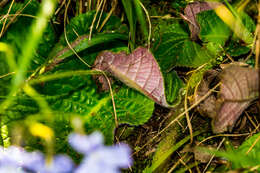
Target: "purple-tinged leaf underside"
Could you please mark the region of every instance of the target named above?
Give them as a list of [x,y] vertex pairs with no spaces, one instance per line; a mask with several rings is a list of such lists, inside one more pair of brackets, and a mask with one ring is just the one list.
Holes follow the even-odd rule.
[[[163,76],[160,70],[160,68],[157,62],[152,54],[149,50],[145,48],[139,47],[130,54],[128,55],[124,52],[115,53],[107,51],[102,52],[98,55],[94,64],[94,69],[102,70],[109,73],[113,76],[117,78],[130,87],[135,89],[139,91],[157,103],[165,107],[171,107],[166,100],[164,84]],[[97,76],[98,81],[102,83],[104,89],[108,89],[108,84],[104,76]]]
[[204,78],[201,82],[199,86],[195,95],[195,101],[199,100],[204,95],[209,91],[209,87],[211,83],[215,80],[220,80],[220,90],[217,96],[215,96],[212,94],[201,103],[198,107],[198,111],[202,114],[213,118],[213,132],[217,133],[221,133],[228,130],[232,130],[236,122],[245,109],[259,96],[259,72],[258,70],[246,67],[242,67],[238,65],[230,65],[221,72],[218,72],[213,70],[209,71],[204,74]]
[[197,40],[200,32],[200,27],[197,21],[196,16],[199,13],[205,11],[211,10],[215,8],[222,3],[216,2],[200,2],[196,1],[198,2],[194,2],[187,5],[184,10],[184,15],[181,14],[181,16],[184,20],[188,22],[189,27],[191,34],[191,39],[193,40]]
[[219,99],[219,106],[218,104],[217,114],[214,120],[213,131],[219,133],[227,130],[232,128],[239,117],[243,112],[250,104],[254,100],[259,96],[259,74],[258,70],[250,68],[243,67],[235,65],[231,65],[222,71],[219,76],[221,81],[220,91],[218,101]]

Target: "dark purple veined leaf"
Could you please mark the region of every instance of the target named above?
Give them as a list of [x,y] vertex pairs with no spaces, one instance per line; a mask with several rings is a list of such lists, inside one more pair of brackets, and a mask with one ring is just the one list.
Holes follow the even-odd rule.
[[199,104],[197,108],[199,112],[203,115],[213,118],[213,132],[220,133],[228,130],[232,130],[235,123],[239,117],[243,112],[250,104],[253,101],[259,96],[259,72],[255,69],[250,68],[246,67],[242,67],[238,65],[229,65],[221,72],[213,70],[207,71],[204,75],[203,79],[198,87],[197,91],[195,95],[195,101],[197,101],[205,95],[209,90],[211,84],[220,80],[220,90],[217,96],[215,96],[212,94]]
[[[130,54],[128,55],[124,52],[115,53],[107,51],[100,53],[97,57],[94,64],[94,69],[102,70],[109,73],[120,80],[127,85],[139,91],[153,100],[157,103],[165,107],[170,107],[166,101],[163,76],[160,70],[160,68],[157,62],[152,54],[149,50],[145,48],[139,47]],[[108,84],[104,76],[100,75],[101,76],[97,76],[98,81],[102,83],[103,89],[108,89]]]
[[222,3],[216,2],[200,2],[196,1],[196,2],[191,3],[186,6],[184,10],[184,15],[181,14],[181,17],[188,22],[189,27],[191,34],[191,39],[194,40],[198,39],[198,35],[200,32],[200,28],[198,23],[196,17],[197,14],[203,11],[211,10],[215,8]]
[[217,133],[220,133],[233,128],[234,124],[245,109],[249,106],[251,102],[259,97],[259,71],[255,69],[240,66],[236,65],[231,65],[222,71],[219,76],[221,81],[220,90],[218,101],[219,101],[218,105],[217,114],[214,120],[213,131]]

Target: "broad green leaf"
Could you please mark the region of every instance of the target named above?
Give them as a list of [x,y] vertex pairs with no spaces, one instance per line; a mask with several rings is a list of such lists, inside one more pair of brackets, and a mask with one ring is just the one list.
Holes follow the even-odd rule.
[[[123,34],[115,33],[101,33],[96,35],[90,41],[88,35],[83,35],[79,37],[74,41],[71,43],[70,43],[72,47],[77,53],[82,51],[85,50],[85,51],[89,48],[94,48],[92,47],[107,43],[119,41],[126,40],[128,39],[127,35]],[[62,48],[55,47],[54,51],[56,51],[50,55],[55,55],[51,58],[53,58],[53,61],[57,61],[62,60],[71,56],[75,54],[74,53],[69,47],[60,47]]]
[[[99,130],[103,132],[108,142],[111,143],[113,139],[113,131],[115,127],[115,121],[111,97],[109,93],[99,92],[97,85],[90,76],[73,76],[75,77],[66,78],[54,81],[48,82],[41,86],[38,86],[38,91],[46,97],[53,110],[54,110],[60,114],[65,113],[77,114],[81,115],[84,121],[87,132],[91,132],[95,130]],[[115,104],[116,105],[117,119],[118,123],[126,123],[134,125],[138,125],[147,121],[151,116],[153,111],[154,103],[143,95],[125,86],[113,85],[114,91],[113,89]],[[79,69],[85,66],[75,60],[74,60],[63,64],[56,68],[56,73],[68,70]]]
[[[85,35],[89,35],[91,25],[93,20],[96,13],[96,11],[89,11],[89,12],[82,14],[79,15],[71,19],[67,26],[66,27],[66,32],[69,43],[75,41],[78,37],[79,36]],[[119,18],[115,16],[111,16],[104,26],[101,32],[106,33],[120,33],[124,32],[126,26],[122,24]],[[64,34],[62,34],[60,38],[59,44],[66,47],[67,43],[65,39]],[[95,21],[92,33],[94,34],[92,38],[94,38],[95,34],[98,33],[97,28],[96,30],[96,25],[98,21]],[[106,18],[107,14],[103,13],[100,19],[101,22]],[[99,17],[100,13],[98,13]]]
[[180,103],[181,99],[181,90],[184,86],[184,84],[182,80],[179,77],[175,71],[174,71],[167,73],[163,73],[164,82],[165,90],[166,99],[167,103],[173,107],[177,106]]
[[[90,30],[89,29],[92,23],[92,21],[96,12],[91,10],[90,12],[74,17],[70,22],[67,27],[66,34],[68,40],[71,46],[77,53],[84,52],[84,54],[88,54],[94,52],[96,49],[96,52],[100,51],[106,47],[107,49],[118,46],[118,45],[129,38],[125,31],[125,26],[121,24],[120,19],[112,15],[104,26],[102,32],[99,34],[94,26],[92,38],[89,41],[89,34]],[[55,46],[52,51],[48,56],[50,60],[48,63],[50,64],[54,64],[58,61],[62,61],[67,58],[75,54],[68,45],[65,39],[65,35],[63,33],[59,41]],[[102,21],[108,15],[103,13],[100,20]],[[93,64],[93,58],[86,60],[89,64]]]
[[225,43],[230,36],[231,32],[231,31],[227,25],[219,18],[213,10],[209,10],[211,11],[206,11],[202,12],[197,15],[197,19],[200,26],[200,34],[199,34],[202,41],[206,43],[208,42],[212,42],[218,44],[220,45],[218,46],[224,46]]
[[[254,159],[255,165],[247,165],[250,166],[254,166],[258,164],[259,166],[260,160],[260,156],[259,158],[260,152],[260,133],[258,133],[247,139],[240,147],[239,145],[238,152],[242,155],[247,155],[247,157],[252,158],[253,161]],[[246,166],[246,164],[245,162],[243,162],[239,164],[243,165]],[[239,168],[238,165],[234,165],[235,168]],[[260,169],[260,168],[258,169],[259,171]]]
[[156,36],[156,41],[153,48],[154,55],[158,62],[163,72],[167,72],[171,70],[174,66],[191,67],[197,67],[209,61],[212,57],[209,51],[206,50],[206,48],[202,47],[198,44],[190,40],[189,36],[188,31],[187,25],[183,25],[180,23],[175,21],[171,24],[163,24],[159,25],[160,28]]
[[249,47],[241,45],[241,43],[239,43],[239,40],[236,40],[232,39],[227,46],[224,47],[226,53],[232,57],[236,57],[247,54],[251,49]]

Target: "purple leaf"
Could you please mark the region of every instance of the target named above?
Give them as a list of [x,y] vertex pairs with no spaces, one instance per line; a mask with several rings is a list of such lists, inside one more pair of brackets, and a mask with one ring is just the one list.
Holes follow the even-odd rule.
[[236,65],[231,65],[222,71],[220,74],[221,83],[219,96],[218,100],[218,104],[217,114],[214,120],[214,124],[213,131],[217,133],[220,133],[233,128],[234,124],[242,113],[250,104],[254,100],[259,96],[259,71],[255,69],[243,67]]
[[[109,73],[117,78],[123,82],[127,85],[141,92],[159,104],[166,107],[171,107],[167,104],[166,100],[164,88],[164,84],[163,77],[158,64],[151,52],[145,48],[139,47],[130,54],[128,55],[124,52],[115,53],[107,51],[105,51],[98,55],[94,64],[94,69],[102,70]],[[108,89],[108,84],[104,76],[101,75],[97,77],[98,81],[102,83],[104,89]]]
[[199,86],[195,95],[195,101],[197,101],[205,95],[209,91],[209,87],[212,82],[216,82],[216,80],[220,80],[220,89],[219,93],[216,97],[212,94],[202,102],[200,104],[197,108],[200,113],[207,116],[213,118],[213,132],[217,133],[221,133],[228,130],[232,130],[235,123],[239,117],[243,112],[250,104],[253,101],[258,98],[259,92],[259,72],[255,69],[244,67],[237,65],[229,65],[220,73],[214,70],[208,71],[204,74],[204,78],[201,82]]
[[184,15],[181,14],[181,17],[188,22],[189,27],[191,34],[191,38],[192,40],[196,40],[198,39],[198,35],[200,32],[200,28],[196,18],[196,15],[201,12],[214,9],[215,8],[222,3],[216,2],[199,2],[197,1],[189,4],[188,4],[184,10]]

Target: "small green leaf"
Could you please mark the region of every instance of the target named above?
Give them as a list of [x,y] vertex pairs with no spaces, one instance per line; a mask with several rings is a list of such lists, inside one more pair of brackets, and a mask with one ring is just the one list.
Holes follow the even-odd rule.
[[181,87],[182,89],[184,85],[182,80],[179,77],[175,71],[174,71],[167,73],[163,73],[165,89],[166,101],[170,104],[168,105],[172,105],[173,107],[179,104],[181,100],[181,92],[180,94]]

